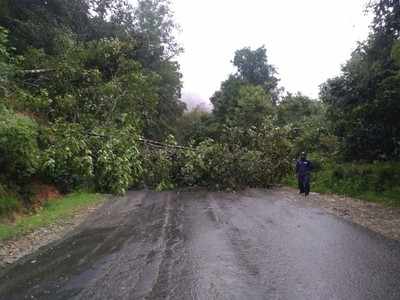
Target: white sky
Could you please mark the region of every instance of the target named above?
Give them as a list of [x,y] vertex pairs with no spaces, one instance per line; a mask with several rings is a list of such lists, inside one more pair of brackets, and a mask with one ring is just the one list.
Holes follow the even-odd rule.
[[280,85],[292,93],[299,91],[311,97],[318,97],[319,85],[327,79],[340,74],[340,67],[349,57],[357,42],[367,38],[371,17],[364,14],[367,0],[209,0],[172,0],[176,20],[183,29],[178,38],[186,52],[179,57],[184,83],[183,96],[184,100],[190,98],[200,102],[207,102],[211,95],[219,88],[221,83],[234,69],[231,63],[235,50],[248,46],[254,49],[265,44],[269,62],[277,68],[281,80]]

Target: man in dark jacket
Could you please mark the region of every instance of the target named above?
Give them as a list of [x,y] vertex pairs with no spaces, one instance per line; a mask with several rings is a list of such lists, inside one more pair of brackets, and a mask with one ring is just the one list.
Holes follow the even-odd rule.
[[307,197],[310,191],[310,183],[311,171],[313,170],[313,166],[311,162],[312,161],[307,160],[306,153],[302,151],[300,158],[301,159],[297,161],[296,166],[296,172],[298,180],[298,184],[300,192],[300,194],[305,194]]

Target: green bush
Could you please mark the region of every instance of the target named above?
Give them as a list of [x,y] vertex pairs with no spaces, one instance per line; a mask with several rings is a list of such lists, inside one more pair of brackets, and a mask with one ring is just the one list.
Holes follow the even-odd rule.
[[9,78],[13,75],[14,71],[14,65],[12,64],[13,60],[9,50],[8,43],[8,30],[0,26],[0,97],[7,95],[10,83]]
[[79,186],[84,185],[89,183],[93,176],[93,165],[92,152],[88,143],[87,138],[83,133],[83,129],[80,125],[63,123],[59,122],[54,124],[48,131],[47,136],[47,148],[44,152],[44,155],[42,168],[44,176],[55,183],[64,192],[68,192]]
[[137,142],[138,136],[135,128],[128,127],[121,130],[108,130],[105,137],[96,138],[92,140],[92,152],[94,156],[94,177],[97,190],[104,192],[110,192],[116,194],[123,194],[130,187],[137,184],[142,173],[142,166],[139,157],[139,152]]
[[[312,176],[312,189],[318,192],[328,192],[362,198],[375,201],[381,201],[400,204],[400,163],[396,162],[378,162],[370,164],[351,163],[337,164],[325,161],[320,170],[316,170]],[[289,180],[289,184],[295,186],[296,182],[293,180]],[[313,162],[315,161],[311,158]]]
[[31,118],[27,116],[16,114],[13,112],[0,107],[0,169],[2,174],[8,178],[8,180],[14,180],[20,183],[25,181],[35,174],[39,166],[40,159],[38,141],[38,124]]
[[55,124],[49,130],[47,141],[48,147],[44,154],[43,172],[46,177],[58,185],[62,191],[67,192],[82,186],[94,185],[98,191],[119,194],[124,193],[130,186],[134,185],[139,181],[139,177],[141,173],[141,166],[138,153],[137,140],[138,138],[136,129],[132,126],[128,126],[121,128],[96,128],[93,133],[85,133],[84,128],[77,124],[68,124],[59,122]]
[[348,192],[352,194],[358,194],[367,191],[379,193],[392,188],[400,183],[400,165],[397,163],[388,163],[380,162],[373,164],[347,164],[331,166],[331,171],[324,171],[328,174],[330,174],[330,185],[339,191]]

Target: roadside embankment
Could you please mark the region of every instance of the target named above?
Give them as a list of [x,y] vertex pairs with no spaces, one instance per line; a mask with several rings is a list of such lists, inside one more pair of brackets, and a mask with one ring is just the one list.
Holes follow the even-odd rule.
[[5,265],[11,263],[24,256],[33,252],[43,246],[62,237],[67,233],[83,222],[85,218],[104,202],[105,197],[99,194],[87,193],[82,192],[80,193],[74,193],[67,196],[46,202],[43,207],[30,214],[17,216],[14,221],[8,220],[3,220],[0,224],[0,268]]

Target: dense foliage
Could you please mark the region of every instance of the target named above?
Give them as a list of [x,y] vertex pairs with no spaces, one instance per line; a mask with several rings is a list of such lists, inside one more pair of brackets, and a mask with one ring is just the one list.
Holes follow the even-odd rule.
[[326,108],[322,102],[313,100],[308,97],[301,94],[291,95],[293,94],[288,94],[282,98],[277,109],[277,123],[281,126],[291,124],[291,135],[293,143],[293,147],[292,151],[293,157],[297,157],[300,152],[305,151],[311,153],[317,153],[328,156],[336,156],[338,145],[337,138],[333,133],[326,121]]
[[2,170],[2,174],[8,179],[13,179],[19,182],[29,179],[32,175],[36,173],[39,167],[39,147],[38,143],[39,127],[37,123],[32,119],[26,116],[20,115],[6,109],[0,107],[0,169]]
[[[387,162],[382,162],[370,164],[350,163],[343,163],[339,164],[333,163],[327,160],[315,160],[316,156],[311,158],[318,163],[319,169],[313,176],[312,187],[314,191],[324,193],[334,193],[371,201],[374,201],[396,206],[400,206],[400,167],[399,163]],[[292,186],[297,188],[297,183],[294,177],[289,177],[287,183]]]
[[[313,116],[307,117],[307,121],[294,132],[296,136],[295,149],[310,149],[312,159],[317,168],[313,178],[313,189],[320,192],[331,192],[353,196],[375,201],[383,201],[391,204],[400,203],[398,178],[399,172],[398,163],[400,152],[400,123],[398,119],[400,112],[399,92],[400,50],[400,6],[399,1],[385,0],[370,1],[369,8],[375,15],[368,40],[359,43],[348,62],[342,68],[342,74],[335,78],[330,79],[321,86],[322,114],[314,112]],[[299,119],[294,112],[278,116],[281,122],[291,118]],[[294,176],[288,180],[295,187]]]
[[231,126],[238,126],[242,127],[259,126],[263,121],[266,116],[273,114],[277,95],[277,87],[278,79],[275,77],[276,73],[272,65],[268,64],[266,49],[262,47],[252,51],[249,47],[236,51],[233,63],[237,69],[236,73],[231,75],[227,80],[222,83],[220,90],[215,93],[211,99],[213,106],[213,115],[219,124],[225,124]]
[[170,148],[141,152],[146,154],[145,164],[145,183],[152,188],[161,189],[175,187],[202,186],[214,189],[225,189],[234,190],[247,187],[269,187],[279,182],[290,172],[291,166],[290,154],[291,150],[291,145],[289,137],[289,129],[275,127],[270,119],[266,119],[259,127],[253,127],[245,129],[240,127],[225,127],[218,141],[208,138],[195,145],[190,145],[186,147],[174,147],[175,141],[171,138],[166,141]]
[[[212,116],[200,111],[194,121],[190,116],[197,114],[182,115],[186,106],[180,101],[181,75],[175,58],[182,51],[173,34],[177,29],[168,0],[140,0],[133,6],[124,0],[94,0],[14,1],[2,1],[0,15],[0,95],[2,104],[0,118],[1,187],[4,187],[2,210],[7,211],[14,206],[13,197],[22,191],[27,200],[30,196],[29,190],[32,182],[55,184],[63,193],[82,188],[91,188],[101,192],[124,193],[128,188],[145,186],[159,190],[191,186],[203,186],[215,189],[237,189],[249,186],[269,186],[280,181],[290,170],[291,139],[289,127],[275,126],[276,103],[279,96],[275,69],[267,63],[266,49],[262,47],[254,51],[247,47],[237,51],[233,62],[238,71],[227,80],[213,98],[215,108]],[[149,140],[163,141],[152,145]],[[16,194],[9,193],[16,188]]]
[[373,24],[373,29],[367,41],[361,43],[354,52],[351,58],[343,67],[343,75],[329,80],[322,86],[321,97],[328,107],[327,115],[332,125],[334,134],[340,139],[342,157],[348,160],[398,160],[400,153],[400,124],[399,120],[400,110],[400,67],[399,54],[400,6],[398,1],[381,0],[373,2],[371,6],[376,15]]
[[94,0],[2,1],[0,15],[0,87],[0,99],[2,103],[0,118],[1,181],[4,186],[28,185],[35,180],[56,184],[61,190],[67,192],[80,187],[91,187],[102,192],[122,193],[130,187],[141,183],[142,163],[139,156],[139,135],[159,139],[176,132],[176,123],[186,106],[180,101],[181,77],[178,64],[173,60],[181,50],[174,37],[175,25],[168,0],[139,0],[134,7],[124,0]]
[[101,192],[121,194],[131,187],[147,187],[160,190],[192,186],[234,190],[249,186],[270,187],[289,174],[293,161],[301,151],[311,152],[318,170],[326,173],[326,168],[337,170],[328,176],[332,182],[367,175],[368,183],[353,181],[354,186],[389,185],[393,182],[385,168],[375,183],[375,172],[351,166],[352,173],[338,171],[331,161],[357,161],[398,160],[400,153],[400,88],[400,8],[398,1],[384,0],[370,2],[375,15],[368,41],[360,43],[338,77],[328,80],[321,88],[321,102],[300,94],[283,94],[275,67],[269,63],[265,46],[256,49],[246,48],[236,50],[232,62],[236,71],[225,80],[211,98],[213,109],[210,113],[199,109],[184,113],[185,104],[179,100],[182,84],[177,56],[182,50],[174,35],[178,29],[168,0],[138,0],[133,6],[128,0],[27,0],[21,1],[5,0],[0,5],[0,212],[19,208],[17,197],[29,198],[29,185],[37,181],[56,185],[64,193],[81,188],[91,188]]

